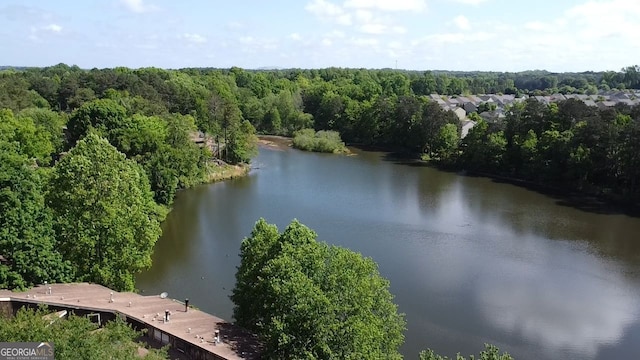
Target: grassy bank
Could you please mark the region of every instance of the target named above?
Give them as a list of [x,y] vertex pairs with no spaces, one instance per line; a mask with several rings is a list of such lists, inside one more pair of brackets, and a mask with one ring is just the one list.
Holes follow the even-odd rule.
[[250,165],[248,164],[231,165],[220,161],[213,161],[208,164],[207,169],[207,182],[211,183],[221,181],[232,179],[240,177],[245,176],[249,173],[250,169]]

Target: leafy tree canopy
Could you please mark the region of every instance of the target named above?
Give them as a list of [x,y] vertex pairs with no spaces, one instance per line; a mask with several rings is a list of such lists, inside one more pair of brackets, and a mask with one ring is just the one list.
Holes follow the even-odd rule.
[[65,282],[71,279],[71,267],[69,263],[63,260],[61,254],[56,250],[52,214],[45,206],[42,188],[46,178],[43,171],[36,168],[26,156],[15,153],[8,144],[0,141],[0,254],[6,258],[8,264],[0,264],[0,288],[20,289],[47,281],[52,282]]
[[161,233],[160,224],[163,214],[155,203],[146,174],[138,164],[128,159],[105,139],[91,133],[77,144],[54,168],[46,201],[56,217],[56,236],[64,259],[74,264],[77,280],[96,282],[118,290],[134,290],[134,274],[150,266],[153,246]]
[[237,283],[232,295],[235,306],[234,317],[240,325],[258,333],[264,341],[267,359],[401,359],[398,349],[403,341],[404,320],[393,301],[388,281],[381,277],[374,261],[350,250],[316,241],[317,233],[295,220],[281,234],[276,227],[261,219],[256,224],[249,238],[244,240],[241,247],[241,264],[236,275]]

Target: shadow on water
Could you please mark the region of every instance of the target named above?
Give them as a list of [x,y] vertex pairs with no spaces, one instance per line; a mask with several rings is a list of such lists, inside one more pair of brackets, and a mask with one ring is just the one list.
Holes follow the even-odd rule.
[[[491,176],[491,180],[496,183],[515,185],[538,193],[553,198],[557,205],[574,208],[583,211],[603,215],[624,215],[637,218],[640,217],[640,207],[636,204],[629,204],[611,199],[607,199],[574,191],[550,187],[543,184],[539,184],[512,179],[495,177]],[[466,174],[469,176],[484,176],[482,175],[472,175]]]
[[463,171],[435,165],[422,160],[411,154],[400,152],[390,152],[384,154],[382,158],[385,161],[391,162],[397,165],[413,167],[426,167],[462,176],[473,178],[486,178],[495,183],[512,185],[529,190],[553,199],[557,205],[571,208],[586,212],[602,215],[624,215],[636,218],[640,218],[640,204],[629,204],[622,199],[608,198],[601,197],[539,183],[489,174]]

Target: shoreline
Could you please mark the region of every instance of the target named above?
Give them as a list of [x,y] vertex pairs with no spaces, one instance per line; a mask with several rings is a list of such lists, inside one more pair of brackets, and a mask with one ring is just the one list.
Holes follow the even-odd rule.
[[290,137],[275,135],[258,135],[258,146],[264,147],[269,149],[283,151],[288,149],[292,147],[292,138]]
[[207,164],[207,171],[206,178],[203,182],[203,184],[211,184],[217,182],[223,181],[230,180],[248,175],[252,167],[248,164],[233,165],[225,163],[221,161],[213,161]]

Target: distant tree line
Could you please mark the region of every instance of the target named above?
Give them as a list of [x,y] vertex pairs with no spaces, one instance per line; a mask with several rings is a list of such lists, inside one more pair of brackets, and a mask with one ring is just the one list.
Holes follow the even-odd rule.
[[631,108],[622,104],[603,110],[588,106],[579,100],[571,99],[554,104],[545,105],[532,98],[522,103],[514,105],[507,111],[505,121],[495,124],[489,124],[481,120],[460,143],[455,156],[442,160],[470,170],[506,176],[598,195],[602,195],[628,203],[638,203],[640,197],[640,106]]

